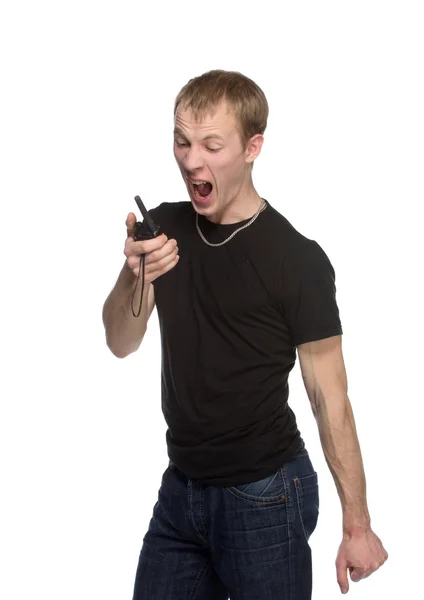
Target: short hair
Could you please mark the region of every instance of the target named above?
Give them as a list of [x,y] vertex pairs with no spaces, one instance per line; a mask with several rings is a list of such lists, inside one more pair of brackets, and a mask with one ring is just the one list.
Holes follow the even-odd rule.
[[233,71],[213,70],[191,79],[181,90],[176,97],[174,108],[174,118],[180,106],[183,110],[189,109],[193,111],[195,118],[200,120],[208,114],[212,113],[222,99],[227,102],[236,119],[243,147],[246,148],[248,140],[256,134],[264,134],[267,124],[269,109],[268,103],[264,93],[256,83],[241,73]]

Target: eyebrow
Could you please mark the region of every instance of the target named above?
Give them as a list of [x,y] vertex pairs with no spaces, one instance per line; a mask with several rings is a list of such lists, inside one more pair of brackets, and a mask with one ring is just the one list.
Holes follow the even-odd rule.
[[223,141],[224,139],[223,137],[217,134],[209,134],[203,138],[203,142],[204,141],[211,139],[217,139]]
[[[202,137],[202,141],[206,141],[211,139],[215,139],[219,140],[224,141],[224,138],[218,134],[209,134],[203,138]],[[180,135],[186,139],[187,139],[186,135],[179,129],[174,129],[174,134],[176,134]]]

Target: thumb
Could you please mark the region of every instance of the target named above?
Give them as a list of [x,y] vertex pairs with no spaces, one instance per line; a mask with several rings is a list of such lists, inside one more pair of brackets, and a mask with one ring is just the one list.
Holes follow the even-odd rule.
[[129,213],[126,220],[127,233],[127,237],[133,236],[135,231],[135,229],[136,217],[134,213]]
[[345,594],[349,591],[349,586],[347,574],[347,564],[346,560],[338,560],[336,564],[337,576],[337,581],[340,587],[342,593]]

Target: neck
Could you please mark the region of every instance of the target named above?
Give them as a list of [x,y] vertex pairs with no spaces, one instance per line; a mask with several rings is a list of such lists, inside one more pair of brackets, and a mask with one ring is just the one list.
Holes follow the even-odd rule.
[[263,200],[253,187],[251,189],[244,191],[240,190],[236,197],[231,200],[211,215],[204,215],[210,221],[217,224],[234,224],[251,218],[259,209]]

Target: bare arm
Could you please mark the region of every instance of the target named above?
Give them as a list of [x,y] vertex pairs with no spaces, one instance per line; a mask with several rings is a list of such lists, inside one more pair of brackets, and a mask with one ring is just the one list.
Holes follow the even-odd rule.
[[[115,286],[104,303],[103,312],[103,321],[105,328],[107,345],[116,357],[123,358],[138,349],[147,329],[147,323],[155,304],[153,284],[145,282],[141,311],[138,317],[133,316],[131,308],[131,300],[137,278],[125,262]],[[134,298],[134,308],[137,315],[140,300],[142,284],[140,276]]]
[[343,529],[350,529],[356,526],[369,526],[370,520],[366,498],[366,483],[361,453],[351,405],[348,397],[347,380],[341,345],[341,336],[338,336],[304,344],[298,347],[299,360],[304,383],[318,427],[325,458],[335,482],[343,510]]
[[[153,281],[176,266],[179,259],[177,243],[175,239],[168,240],[167,236],[163,234],[155,238],[136,242],[133,237],[136,220],[134,213],[130,213],[127,218],[127,236],[124,253],[127,258],[114,287],[105,302],[103,308],[103,321],[105,328],[107,345],[116,357],[123,358],[136,351],[139,347],[147,329],[147,323],[155,304]],[[134,312],[138,315],[142,285],[142,269],[140,273],[140,256],[145,255],[144,291],[142,301],[142,307],[138,318],[133,315],[131,304],[133,294],[137,281],[137,286],[134,296]]]
[[350,570],[352,581],[358,581],[376,571],[387,559],[388,555],[377,535],[372,531],[366,496],[366,482],[360,448],[352,409],[348,395],[346,374],[341,345],[341,335],[297,346],[303,380],[319,430],[320,439],[327,464],[334,479],[341,503],[343,515],[343,536],[336,562],[338,582],[342,590],[348,591],[347,569]]

